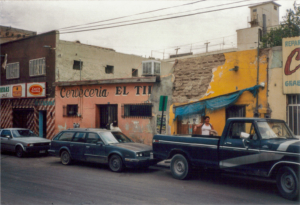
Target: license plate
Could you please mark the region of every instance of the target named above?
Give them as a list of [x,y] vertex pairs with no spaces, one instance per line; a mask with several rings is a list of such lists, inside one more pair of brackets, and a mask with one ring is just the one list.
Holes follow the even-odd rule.
[[153,153],[150,153],[150,159],[153,159]]
[[46,151],[45,150],[41,150],[41,151],[38,152],[40,153],[46,153]]

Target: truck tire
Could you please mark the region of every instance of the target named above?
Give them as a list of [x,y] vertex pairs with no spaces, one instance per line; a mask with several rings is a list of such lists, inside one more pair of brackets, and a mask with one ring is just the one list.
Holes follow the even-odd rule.
[[299,179],[297,175],[294,170],[291,167],[285,166],[281,168],[280,168],[277,174],[276,179],[277,187],[281,195],[285,198],[290,200],[294,200],[298,198],[299,196]]
[[174,155],[171,161],[171,165],[170,167],[172,175],[175,179],[178,179],[183,180],[188,178],[189,176],[190,167],[188,162],[184,155],[179,154],[175,154],[177,155]]

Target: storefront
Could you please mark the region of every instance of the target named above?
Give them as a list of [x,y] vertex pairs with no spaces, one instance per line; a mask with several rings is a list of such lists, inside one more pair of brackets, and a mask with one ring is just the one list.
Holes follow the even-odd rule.
[[48,138],[52,138],[54,134],[55,107],[55,98],[46,98],[46,82],[40,83],[25,83],[2,86],[0,86],[0,90],[1,108],[0,113],[1,119],[0,126],[4,128],[10,128],[14,127],[19,128],[27,128],[33,131],[41,137]]
[[143,142],[150,145],[152,138],[152,132],[150,124],[150,120],[153,118],[152,109],[153,104],[149,102],[149,98],[152,92],[153,86],[156,81],[156,76],[151,77],[148,77],[121,79],[101,80],[88,81],[58,82],[54,83],[56,86],[56,107],[55,111],[56,115],[55,126],[56,133],[62,130],[78,126],[81,128],[105,128],[112,123],[120,128],[122,132],[137,142]]

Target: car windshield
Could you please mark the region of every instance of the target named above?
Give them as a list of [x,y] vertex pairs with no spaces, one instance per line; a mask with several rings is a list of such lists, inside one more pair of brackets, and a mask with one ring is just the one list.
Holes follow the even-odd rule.
[[262,139],[281,138],[285,139],[294,138],[293,134],[291,132],[284,122],[280,122],[268,121],[266,122],[257,122],[258,128],[260,133],[262,137]]
[[13,136],[16,137],[36,137],[37,135],[30,130],[12,130]]
[[123,143],[134,142],[122,133],[120,132],[104,132],[102,133],[101,134],[101,135],[108,144],[119,143]]

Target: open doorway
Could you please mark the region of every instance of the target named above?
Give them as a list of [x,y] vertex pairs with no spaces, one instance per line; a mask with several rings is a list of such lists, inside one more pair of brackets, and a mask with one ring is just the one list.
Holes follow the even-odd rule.
[[113,126],[118,126],[118,105],[116,104],[106,104],[104,105],[98,105],[100,113],[100,128],[106,128],[106,126],[115,121],[116,121],[116,124]]

